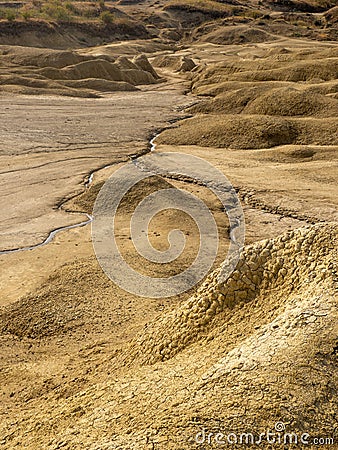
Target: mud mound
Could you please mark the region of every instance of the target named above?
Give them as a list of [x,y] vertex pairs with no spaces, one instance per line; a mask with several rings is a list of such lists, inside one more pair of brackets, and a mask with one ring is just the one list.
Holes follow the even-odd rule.
[[163,131],[157,142],[172,145],[194,145],[206,147],[212,147],[242,149],[257,149],[289,144],[302,144],[306,145],[319,143],[323,145],[338,145],[338,138],[336,132],[338,119],[314,119],[304,118],[296,119],[269,116],[227,115],[215,115],[198,116],[180,122],[178,127]]
[[167,55],[161,56],[163,55],[159,56],[156,56],[156,57],[152,59],[152,62],[153,66],[158,67],[165,68],[169,68],[173,70],[179,70],[181,57],[177,55]]
[[[123,58],[119,62],[119,64],[110,62],[104,59],[98,59],[82,62],[78,64],[65,67],[61,69],[48,68],[40,69],[39,73],[48,78],[55,80],[78,80],[92,78],[114,81],[123,81],[133,85],[144,84],[151,84],[156,82],[153,76],[148,72],[136,68],[129,60]],[[120,69],[122,65],[125,69]],[[127,66],[132,68],[126,68]]]
[[313,148],[300,146],[302,147],[294,148],[294,147],[283,149],[280,153],[293,159],[300,160],[308,159],[309,158],[313,158],[316,153],[316,152]]
[[315,60],[277,62],[270,58],[263,57],[256,60],[242,60],[237,58],[233,61],[213,64],[196,72],[192,80],[194,92],[202,93],[206,96],[208,92],[212,94],[224,91],[224,83],[237,81],[239,83],[282,82],[296,83],[303,82],[317,84],[336,80],[338,69],[338,58],[326,58]]
[[270,90],[272,85],[264,83],[253,84],[247,87],[247,83],[241,84],[228,82],[224,88],[225,93],[219,94],[215,99],[202,101],[187,110],[193,114],[199,113],[202,114],[207,114],[211,113],[218,114],[237,114],[242,112],[249,102]]
[[102,79],[94,78],[88,78],[90,79],[76,80],[72,80],[62,81],[62,85],[64,85],[76,89],[89,89],[100,92],[128,91],[135,91],[139,89],[137,87],[129,83],[122,81],[111,81]]
[[[66,265],[47,279],[46,286],[41,286],[40,290],[31,295],[0,311],[1,319],[1,332],[12,334],[19,337],[36,338],[62,334],[72,331],[90,321],[90,317],[94,317],[97,306],[86,294],[80,295],[72,289],[72,285],[64,286],[64,280],[76,279],[76,272],[81,271],[81,282],[83,286],[91,280],[96,280],[93,284],[97,289],[91,293],[98,299],[98,293],[109,289],[111,283],[98,269],[98,263],[94,258],[89,261],[79,261],[77,267],[73,265]],[[108,306],[100,302],[100,307],[103,311]]]
[[179,30],[167,29],[165,29],[161,31],[159,35],[160,39],[164,40],[165,41],[172,41],[176,42],[180,40],[182,37],[182,32]]
[[285,144],[293,143],[296,139],[298,134],[294,125],[288,120],[266,117],[253,117],[230,115],[219,116],[219,115],[197,117],[183,121],[178,127],[169,131],[164,131],[159,138],[159,142],[171,145],[193,145],[215,147],[224,147],[248,149],[251,148],[265,148]]
[[11,75],[0,75],[0,85],[13,85],[24,86],[39,89],[37,88],[58,89],[62,89],[62,84],[48,80],[44,78],[33,78],[27,76]]
[[337,153],[338,147],[333,146],[328,148],[327,147],[311,146],[300,146],[293,145],[289,146],[282,146],[275,149],[263,150],[261,155],[257,154],[257,159],[261,159],[261,156],[265,161],[267,160],[272,162],[283,163],[303,163],[309,161],[329,161],[334,160]]
[[338,103],[333,99],[328,98],[322,95],[306,92],[302,92],[296,89],[290,88],[280,88],[282,89],[272,90],[251,101],[247,105],[242,111],[246,114],[277,115],[278,116],[312,116],[316,115],[329,117],[338,115]]
[[276,39],[276,37],[258,28],[251,28],[247,26],[227,26],[225,27],[221,27],[212,32],[208,33],[200,38],[201,42],[208,42],[216,44],[225,45],[266,42],[267,41],[271,41]]
[[146,56],[147,55],[142,54],[134,57],[132,61],[136,66],[139,69],[148,72],[156,79],[160,78]]
[[68,79],[78,79],[97,78],[115,81],[125,81],[123,78],[122,72],[118,66],[103,59],[97,59],[83,62],[60,69],[46,68],[40,70],[39,73],[48,78],[57,80]]
[[63,51],[48,49],[42,49],[31,47],[5,46],[0,46],[0,53],[2,56],[2,60],[16,65],[27,66],[47,67],[62,68],[66,66],[77,64],[88,59],[88,58],[71,51]]
[[236,58],[232,57],[228,58],[221,62],[211,64],[201,71],[200,77],[196,77],[201,81],[206,80],[212,81],[217,75],[219,80],[221,75],[224,78],[238,75],[239,74],[246,74],[247,72],[266,71],[289,65],[283,62],[277,62],[273,59],[267,58],[255,58],[255,59],[243,57]]
[[195,62],[190,58],[186,57],[183,57],[181,61],[181,64],[178,70],[178,71],[183,72],[189,72],[193,70],[196,66]]
[[[229,321],[231,310],[236,307],[245,308],[248,303],[259,304],[263,299],[268,302],[270,308],[284,310],[292,302],[291,297],[301,296],[302,292],[311,290],[310,284],[314,292],[319,283],[323,284],[325,280],[337,279],[337,262],[335,258],[335,246],[338,242],[338,232],[337,225],[317,225],[292,231],[272,240],[266,240],[246,247],[235,270],[225,283],[218,284],[220,269],[212,273],[194,296],[171,312],[159,318],[156,322],[151,324],[132,346],[132,360],[136,357],[143,363],[150,364],[171,358],[198,338],[208,333],[216,316],[225,311],[225,318]],[[212,377],[222,366],[226,374],[226,367],[231,354],[207,377]],[[243,364],[250,364],[251,357],[243,356]]]
[[205,96],[210,96],[214,97],[223,94],[228,94],[233,95],[228,91],[237,91],[255,88],[259,89],[263,92],[269,89],[292,86],[293,84],[289,82],[270,81],[264,82],[250,82],[228,81],[218,83],[214,83],[212,79],[210,83],[205,80],[200,81],[198,80],[193,82],[193,91],[196,95]]
[[312,84],[308,86],[303,86],[303,88],[305,92],[323,94],[323,95],[334,94],[338,92],[338,81],[328,81],[330,82],[325,82],[316,84]]
[[121,56],[116,59],[115,63],[123,72],[123,74],[128,82],[135,85],[138,84],[151,84],[155,82],[159,77],[149,62],[145,55],[142,57],[135,57],[137,64],[133,61],[129,60],[127,57]]
[[137,70],[138,68],[135,64],[126,57],[122,56],[120,56],[115,60],[115,64],[122,70]]
[[335,47],[324,48],[318,49],[314,48],[294,49],[289,53],[290,56],[289,61],[295,60],[293,61],[300,60],[317,60],[331,58],[338,58],[338,49]]
[[127,70],[123,71],[123,75],[124,81],[134,85],[150,84],[154,84],[158,81],[153,77],[153,75],[147,71],[136,69],[129,69],[131,70]]
[[[299,147],[291,146],[289,147],[287,146],[282,149],[277,149],[279,150],[272,153],[277,156],[276,160],[279,162],[282,160],[286,160],[294,162],[295,160],[300,161],[308,160],[309,158],[313,159],[314,156],[320,152],[321,150],[303,146]],[[265,153],[265,157],[268,155]]]
[[33,77],[13,75],[4,75],[0,77],[0,82],[1,90],[5,92],[21,93],[27,95],[56,95],[80,97],[96,98],[99,97],[98,92],[131,91],[138,90],[135,86],[129,83],[122,81],[112,81],[95,78],[76,80],[65,80],[53,81],[44,77]]
[[306,62],[296,62],[281,69],[274,69],[248,72],[236,75],[239,81],[265,81],[269,80],[274,81],[290,81],[297,82],[319,80],[327,81],[336,79],[338,70],[338,58],[337,58]]
[[0,84],[0,92],[4,92],[8,93],[26,95],[35,95],[58,96],[74,97],[85,98],[98,98],[101,96],[99,94],[91,90],[87,89],[81,89],[81,90],[69,88],[61,85],[59,86],[48,87],[48,83],[45,88],[41,86],[37,87],[33,87],[25,85],[20,85],[14,84],[8,83],[10,84]]
[[174,55],[167,55],[163,56],[158,56],[153,59],[152,63],[155,67],[166,68],[176,72],[187,72],[193,70],[196,66],[195,62],[190,58],[186,56]]
[[[265,83],[263,82],[255,84],[251,87],[246,87],[238,89],[230,90],[229,86],[238,87],[236,83],[229,82],[224,87],[228,86],[227,93],[218,95],[215,99],[201,102],[188,110],[193,113],[222,113],[226,114],[235,113],[253,114],[287,116],[310,116],[314,115],[333,116],[337,115],[337,103],[322,95],[314,92],[315,88],[301,90],[289,86],[277,88],[278,83]],[[326,92],[324,85],[320,90]],[[239,82],[239,86],[244,85]],[[326,90],[334,89],[331,87]]]
[[168,182],[164,179],[160,177],[156,176],[151,176],[139,182],[131,188],[121,201],[119,205],[118,212],[130,213],[134,212],[137,206],[145,197],[150,195],[162,189],[166,189],[173,188],[173,185]]
[[[62,69],[56,69],[48,68],[39,70],[39,73],[49,78],[56,80],[79,80],[89,78],[96,78],[113,81],[124,81],[133,85],[142,84],[150,84],[155,83],[154,77],[148,72],[134,68],[126,68],[127,64],[125,60],[123,63],[124,67],[122,71],[118,64],[109,62],[104,59],[96,59],[94,60],[86,61],[70,66],[65,67]],[[132,66],[128,65],[130,67],[134,67]]]

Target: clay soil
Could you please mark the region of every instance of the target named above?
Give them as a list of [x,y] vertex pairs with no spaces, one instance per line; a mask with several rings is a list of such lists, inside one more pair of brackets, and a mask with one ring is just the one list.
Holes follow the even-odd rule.
[[[288,432],[310,434],[308,448],[318,448],[313,438],[334,439],[323,449],[337,446],[337,292],[338,58],[336,41],[318,38],[319,29],[304,30],[303,36],[293,36],[293,24],[280,16],[286,13],[264,5],[260,19],[248,18],[248,5],[235,16],[181,10],[163,3],[121,2],[115,6],[144,24],[157,37],[62,50],[36,48],[34,39],[29,47],[12,45],[8,35],[0,47],[0,159],[1,163],[0,326],[0,444],[3,449],[159,449],[220,448],[214,438],[201,446],[196,440],[196,433],[253,433],[256,437],[282,422]],[[150,177],[134,187],[122,202],[117,215],[119,249],[134,268],[153,277],[173,275],[190,265],[199,249],[198,227],[184,212],[173,210],[162,212],[150,223],[150,240],[159,251],[168,249],[168,232],[179,227],[187,239],[185,251],[173,264],[154,264],[138,256],[128,229],[132,212],[144,197],[165,188],[182,188],[202,199],[214,216],[220,237],[218,253],[211,272],[195,288],[171,298],[144,298],[122,290],[105,275],[94,254],[89,218],[96,198],[105,181],[118,169],[150,151],[150,140],[156,135],[154,152],[180,152],[204,159],[222,171],[231,182],[241,202],[245,218],[245,247],[235,271],[226,282],[218,283],[217,276],[229,246],[229,221],[218,198],[206,187],[194,180],[172,175]],[[334,11],[315,11],[315,20],[332,20]],[[54,230],[59,230],[47,244],[42,244]],[[232,447],[244,448],[239,441]],[[289,448],[306,448],[300,444]]]

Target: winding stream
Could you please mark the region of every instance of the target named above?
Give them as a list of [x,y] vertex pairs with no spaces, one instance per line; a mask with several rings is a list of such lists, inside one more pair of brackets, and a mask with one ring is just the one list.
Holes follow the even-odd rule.
[[[53,241],[53,240],[58,233],[68,230],[85,226],[89,224],[93,221],[93,216],[86,213],[82,213],[87,216],[87,220],[78,223],[57,228],[49,233],[49,234],[45,240],[35,245],[6,250],[1,250],[0,255],[9,254],[25,251],[33,250],[48,244]],[[86,182],[85,181],[84,186],[87,190],[93,182],[94,173],[100,170],[114,166],[117,163],[113,163],[105,166],[99,169],[96,169],[90,173]],[[156,146],[154,142],[160,133],[157,133],[149,142],[149,151],[151,152],[155,150]],[[82,212],[76,212],[78,215]],[[66,212],[72,213],[72,211],[68,211]],[[59,208],[63,207],[61,205]]]

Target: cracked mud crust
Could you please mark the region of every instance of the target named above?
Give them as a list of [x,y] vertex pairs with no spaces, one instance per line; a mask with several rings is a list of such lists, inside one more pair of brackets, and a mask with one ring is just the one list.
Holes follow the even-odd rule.
[[[179,226],[186,240],[185,252],[170,265],[156,265],[138,256],[130,235],[130,219],[135,207],[145,196],[164,188],[183,188],[203,201],[215,218],[220,239],[217,257],[208,275],[196,287],[173,298],[147,299],[125,292],[107,278],[94,255],[89,225],[60,231],[47,245],[0,256],[0,447],[6,450],[174,450],[220,448],[214,438],[219,433],[265,433],[281,423],[287,433],[310,434],[309,446],[291,445],[287,448],[315,449],[314,437],[333,439],[334,444],[319,448],[337,448],[338,370],[337,366],[338,344],[337,213],[338,91],[337,10],[333,0],[251,1],[243,2],[122,0],[97,4],[95,8],[113,8],[117,14],[134,19],[135,27],[108,39],[116,27],[94,26],[100,35],[90,35],[88,25],[52,24],[37,19],[0,20],[0,107],[1,249],[21,248],[42,242],[53,229],[81,223],[92,212],[96,197],[107,179],[128,161],[148,152],[179,152],[203,158],[226,175],[240,198],[245,218],[246,242],[235,271],[223,282],[218,281],[229,245],[229,221],[218,198],[200,182],[181,176],[150,177],[134,187],[123,200],[116,217],[118,247],[128,263],[141,272],[158,278],[179,272],[194,260],[199,242],[198,227],[182,211],[167,210],[150,222],[149,239],[157,250],[168,249],[168,234]],[[4,8],[39,8],[36,1],[20,6],[5,2]],[[94,8],[86,2],[69,2],[67,7]],[[282,446],[265,442],[252,448],[278,449]],[[206,433],[211,442],[198,443],[196,437]],[[232,448],[247,448],[238,442]]]

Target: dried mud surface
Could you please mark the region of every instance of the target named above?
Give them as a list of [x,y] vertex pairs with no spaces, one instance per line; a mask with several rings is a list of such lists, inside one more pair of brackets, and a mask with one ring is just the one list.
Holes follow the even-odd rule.
[[[253,433],[256,437],[283,421],[288,432],[338,440],[337,431],[337,299],[338,289],[337,166],[338,54],[335,42],[278,35],[275,19],[260,33],[253,32],[253,23],[228,24],[226,17],[204,24],[200,13],[163,7],[164,3],[120,2],[120,9],[148,19],[153,31],[165,23],[157,40],[129,41],[70,51],[2,46],[0,87],[2,186],[1,250],[38,244],[55,228],[80,222],[92,213],[95,198],[106,179],[133,156],[149,151],[149,138],[163,129],[156,139],[156,152],[184,152],[207,160],[229,177],[241,200],[246,221],[246,245],[235,271],[221,284],[217,278],[229,244],[229,223],[219,201],[205,186],[179,176],[151,177],[132,189],[122,203],[117,216],[119,246],[127,261],[152,276],[168,276],[191,264],[198,247],[198,229],[184,213],[171,210],[160,214],[150,226],[151,241],[158,250],[168,248],[167,234],[179,224],[188,242],[184,253],[175,263],[157,266],[138,257],[130,237],[129,221],[135,206],[146,195],[168,187],[185,189],[202,199],[214,215],[221,238],[217,258],[210,274],[195,289],[169,299],[145,299],[123,291],[106,277],[95,258],[89,225],[59,232],[50,243],[32,250],[0,255],[0,362],[1,402],[0,443],[3,449],[160,449],[220,448],[214,439],[202,446],[196,442],[196,433]],[[334,9],[320,19],[334,22]],[[187,38],[181,45],[176,44],[185,31]],[[270,13],[280,21],[283,12]],[[319,448],[311,442],[305,448]]]

